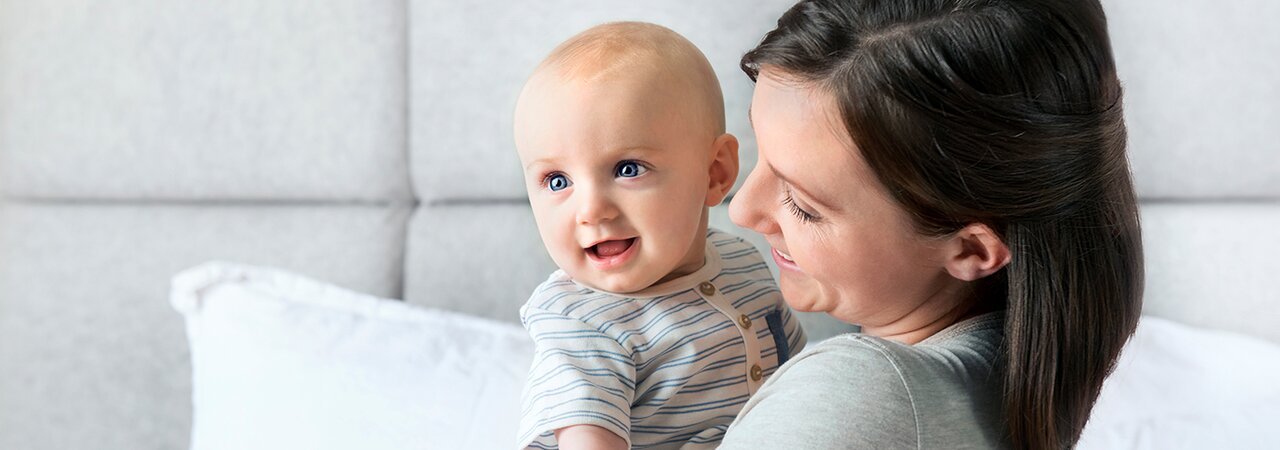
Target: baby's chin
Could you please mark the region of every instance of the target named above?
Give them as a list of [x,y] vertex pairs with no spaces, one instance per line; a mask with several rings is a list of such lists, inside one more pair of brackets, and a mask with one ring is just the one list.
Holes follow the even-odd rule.
[[600,290],[621,294],[637,292],[652,286],[658,278],[647,277],[628,271],[621,273],[604,274],[594,271],[589,273],[569,274],[578,282]]

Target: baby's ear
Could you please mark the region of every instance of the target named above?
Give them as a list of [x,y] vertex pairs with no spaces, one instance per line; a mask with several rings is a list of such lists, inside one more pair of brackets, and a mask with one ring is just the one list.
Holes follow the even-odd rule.
[[712,150],[713,154],[709,170],[709,185],[705,204],[709,207],[717,206],[724,200],[733,186],[738,175],[739,164],[738,155],[739,142],[732,134],[724,133],[714,141]]

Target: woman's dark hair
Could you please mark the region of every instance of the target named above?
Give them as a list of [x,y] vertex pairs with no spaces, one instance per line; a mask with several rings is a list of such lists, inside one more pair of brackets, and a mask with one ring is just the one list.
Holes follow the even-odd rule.
[[1137,204],[1127,160],[1121,96],[1102,6],[1095,0],[817,0],[800,2],[784,14],[759,45],[742,57],[742,69],[754,80],[762,74],[821,88],[837,99],[846,128],[858,150],[897,203],[911,215],[918,233],[945,237],[970,223],[988,224],[1003,240],[1013,255],[1007,267],[980,282],[981,301],[1003,303],[1006,317],[1001,362],[1004,410],[1009,442],[1016,448],[1064,448],[1076,444],[1105,378],[1135,327],[1140,313],[1143,282],[1142,252]]

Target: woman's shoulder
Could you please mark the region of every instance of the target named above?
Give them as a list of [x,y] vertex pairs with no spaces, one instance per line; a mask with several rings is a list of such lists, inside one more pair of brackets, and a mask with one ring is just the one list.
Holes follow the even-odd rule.
[[816,449],[823,448],[916,448],[918,443],[916,422],[909,391],[899,375],[892,357],[872,343],[853,336],[842,336],[829,339],[801,353],[779,369],[749,401],[726,433],[720,449],[775,448]]
[[824,373],[829,378],[861,389],[874,388],[875,392],[901,391],[916,409],[932,407],[935,412],[941,404],[955,404],[962,399],[980,401],[999,383],[999,350],[1002,333],[989,330],[957,335],[945,340],[931,340],[911,345],[869,336],[854,334],[838,336],[824,341],[813,348],[813,353],[806,362],[796,362],[800,374],[811,371]]
[[[862,334],[852,333],[832,337],[813,347],[810,364],[821,367],[879,369],[879,376],[869,381],[879,379],[900,382],[908,387],[920,382],[936,383],[940,379],[955,378],[968,383],[974,376],[988,374],[994,370],[1000,356],[999,350],[1003,336],[1003,316],[997,312],[962,321],[915,345],[910,345]],[[846,376],[855,376],[866,381],[865,372],[858,375],[852,374],[846,369],[839,372]]]
[[793,439],[798,434],[809,435],[787,448],[855,448],[963,446],[1000,447],[1004,433],[1000,406],[999,379],[994,368],[1001,333],[997,327],[971,327],[961,332],[912,346],[860,334],[849,334],[830,338],[810,348],[779,369],[746,406],[725,438],[729,448],[768,447],[760,445],[771,428]]
[[797,355],[785,364],[752,396],[724,436],[720,449],[872,449],[876,447],[916,447],[916,421],[910,394],[896,368],[891,355],[855,335],[833,337]]
[[796,356],[794,360],[779,370],[778,375],[788,374],[792,377],[813,377],[828,380],[823,383],[895,383],[904,381],[898,375],[903,350],[893,342],[854,333],[849,333],[829,338]]

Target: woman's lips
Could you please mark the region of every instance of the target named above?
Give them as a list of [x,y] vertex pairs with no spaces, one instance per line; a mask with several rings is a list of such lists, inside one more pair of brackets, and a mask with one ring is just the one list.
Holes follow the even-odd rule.
[[776,249],[774,249],[776,252],[786,260],[790,262],[794,263],[793,257],[792,259],[789,254],[786,253]]
[[773,247],[771,253],[775,261],[780,269],[793,270],[793,271],[802,272],[789,255],[780,251]]
[[602,241],[584,250],[589,259],[598,269],[605,270],[615,268],[623,264],[633,257],[637,251],[639,240],[638,238],[630,238],[626,239]]

